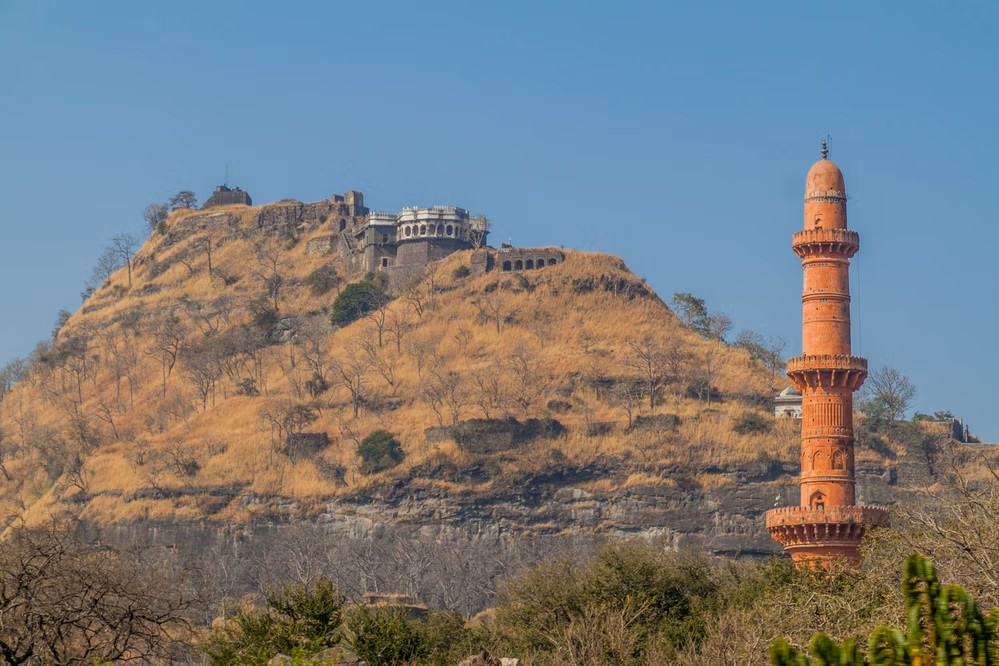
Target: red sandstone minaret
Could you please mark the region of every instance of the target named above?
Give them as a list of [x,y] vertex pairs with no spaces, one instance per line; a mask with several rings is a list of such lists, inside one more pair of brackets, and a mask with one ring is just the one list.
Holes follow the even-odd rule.
[[807,174],[804,204],[804,230],[793,235],[792,248],[801,259],[804,271],[802,355],[787,362],[787,375],[802,394],[802,425],[800,506],[773,509],[766,514],[766,525],[773,539],[782,545],[795,562],[821,565],[837,557],[859,564],[859,543],[868,528],[888,525],[888,514],[883,508],[855,506],[853,396],[867,377],[867,359],[851,355],[849,260],[859,249],[859,233],[847,229],[846,196],[843,175],[837,166],[827,159],[828,149],[823,139],[821,160],[815,163]]

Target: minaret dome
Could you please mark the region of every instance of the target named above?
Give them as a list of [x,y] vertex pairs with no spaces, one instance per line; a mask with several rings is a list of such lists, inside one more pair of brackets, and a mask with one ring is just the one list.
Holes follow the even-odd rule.
[[835,163],[827,159],[820,159],[810,169],[806,177],[806,198],[830,191],[838,192],[840,196],[845,196],[845,184],[842,172]]

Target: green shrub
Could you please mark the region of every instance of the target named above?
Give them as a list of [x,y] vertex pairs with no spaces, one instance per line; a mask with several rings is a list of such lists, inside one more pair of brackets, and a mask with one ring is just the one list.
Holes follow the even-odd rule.
[[308,585],[293,584],[267,594],[265,610],[257,611],[241,609],[230,622],[214,630],[199,647],[208,656],[213,666],[236,664],[264,665],[277,654],[311,656],[339,642],[345,600],[330,579],[321,576]]
[[369,608],[361,606],[353,609],[348,613],[347,624],[350,648],[370,666],[385,666],[410,662],[414,660],[420,652],[420,637],[417,627],[409,619],[407,609],[399,607]]
[[344,327],[386,304],[392,299],[387,290],[386,280],[368,274],[363,281],[347,285],[334,301],[332,308],[331,320],[334,325]]
[[358,448],[358,454],[362,460],[360,469],[363,474],[374,474],[395,467],[404,459],[404,453],[399,442],[390,432],[383,430],[376,430],[364,438]]
[[459,265],[452,273],[452,278],[457,280],[465,278],[469,276],[471,272],[469,267],[465,265]]
[[312,271],[307,277],[305,281],[309,286],[313,296],[321,296],[328,293],[339,285],[342,281],[335,268],[330,264],[325,264]]
[[752,411],[744,411],[733,420],[732,429],[735,433],[742,435],[753,434],[763,434],[769,432],[772,427],[772,418]]

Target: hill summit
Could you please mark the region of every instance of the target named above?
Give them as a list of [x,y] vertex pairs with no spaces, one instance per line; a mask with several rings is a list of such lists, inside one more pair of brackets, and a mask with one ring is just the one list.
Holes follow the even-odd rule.
[[[363,273],[343,254],[319,250],[344,233],[339,215],[315,212],[341,203],[260,205],[174,211],[125,266],[106,280],[17,373],[20,379],[0,404],[4,474],[0,482],[0,512],[7,523],[19,516],[34,522],[60,512],[102,526],[150,520],[231,525],[360,514],[365,503],[384,502],[377,520],[485,520],[498,529],[536,531],[642,529],[642,509],[567,523],[561,508],[553,513],[531,503],[565,490],[582,507],[592,495],[658,487],[662,491],[726,493],[747,469],[778,460],[793,460],[797,434],[794,422],[774,422],[767,411],[780,379],[744,351],[686,327],[651,289],[615,257],[562,250],[466,249],[429,261],[404,282],[377,271]],[[417,510],[399,511],[406,498],[423,502]],[[505,510],[481,509],[495,499]],[[504,252],[522,254],[505,266]]]

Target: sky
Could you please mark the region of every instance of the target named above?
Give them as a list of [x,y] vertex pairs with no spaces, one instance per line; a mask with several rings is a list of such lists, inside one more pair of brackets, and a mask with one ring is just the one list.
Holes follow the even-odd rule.
[[850,226],[861,233],[861,250],[852,267],[854,353],[903,371],[918,388],[914,410],[951,410],[987,441],[999,441],[999,348],[998,186],[999,2],[490,2],[58,2],[0,1],[0,363],[27,354],[52,331],[59,309],[77,310],[82,288],[105,242],[118,231],[142,232],[142,208],[187,188],[204,200],[227,175],[259,204],[290,197],[308,202],[357,188],[371,209],[394,211],[409,205],[453,204],[491,217],[493,244],[550,245],[619,255],[667,301],[676,292],[693,292],[742,328],[785,339],[789,356],[801,350],[801,266],[789,247],[791,234],[801,228],[804,179],[825,134],[847,181]]

